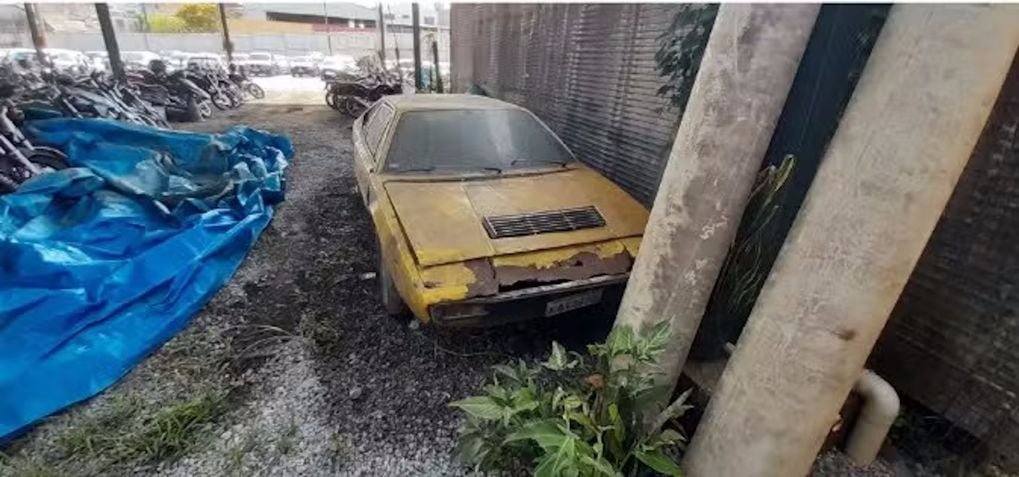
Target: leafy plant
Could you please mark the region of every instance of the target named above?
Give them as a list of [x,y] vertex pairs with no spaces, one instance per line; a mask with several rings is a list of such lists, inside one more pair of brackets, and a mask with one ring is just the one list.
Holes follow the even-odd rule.
[[477,470],[489,470],[532,467],[534,476],[633,476],[643,467],[674,477],[682,474],[675,458],[685,441],[677,426],[666,428],[666,424],[686,411],[687,391],[664,410],[657,409],[655,403],[661,389],[654,384],[657,373],[655,364],[669,339],[668,323],[661,323],[642,336],[625,326],[617,327],[602,344],[588,345],[587,356],[567,351],[554,341],[548,360],[536,366],[521,361],[514,365],[496,365],[484,394],[450,403],[467,414],[455,452],[460,462]]
[[736,342],[751,312],[770,270],[771,265],[768,252],[775,239],[777,224],[774,219],[788,202],[785,198],[788,184],[796,163],[796,156],[786,155],[780,164],[768,166],[760,171],[743,213],[735,239],[724,262],[693,346],[692,354],[700,358],[713,359],[719,355],[726,342]]
[[710,4],[684,4],[678,6],[671,25],[658,37],[659,49],[655,55],[657,73],[666,79],[666,83],[659,88],[657,95],[669,97],[671,106],[682,110],[688,100],[719,6]]
[[170,15],[153,15],[148,18],[148,31],[154,33],[182,33],[187,31],[188,27],[187,23],[179,17]]
[[187,31],[192,32],[212,32],[219,31],[219,13],[217,5],[213,3],[188,3],[179,8],[174,15],[186,24]]

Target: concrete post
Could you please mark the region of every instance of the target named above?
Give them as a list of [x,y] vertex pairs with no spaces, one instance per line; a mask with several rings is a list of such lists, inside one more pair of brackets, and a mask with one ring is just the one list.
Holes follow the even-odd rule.
[[[440,94],[444,92],[444,86],[442,82],[441,73],[439,66],[438,42],[433,40],[432,45],[433,65],[434,83],[435,91]],[[439,38],[437,34],[435,38]]]
[[423,88],[422,65],[421,37],[420,26],[420,19],[419,4],[415,1],[412,5],[413,58],[414,64],[414,80],[416,92],[420,92]]
[[388,70],[386,63],[386,52],[385,29],[385,18],[383,12],[382,4],[381,1],[378,5],[378,27],[380,38],[380,50],[379,55],[383,69]]
[[40,66],[47,66],[51,64],[43,50],[45,47],[45,37],[39,22],[38,16],[36,13],[35,5],[31,3],[25,3],[24,8],[32,42],[36,53],[36,60]]
[[808,194],[686,454],[684,467],[690,477],[763,476],[787,477],[806,475],[925,245],[982,130],[1019,44],[1019,7],[1006,5],[895,5],[892,10]]
[[820,4],[723,4],[719,10],[666,167],[616,322],[642,330],[664,320],[670,320],[674,339],[662,357],[662,385],[673,387],[681,371],[713,287],[733,237],[812,30]]
[[97,17],[103,38],[112,72],[115,78],[120,81],[126,81],[126,77],[125,68],[121,57],[114,27],[110,15],[107,3],[96,3],[95,8],[97,13]]
[[[224,3],[219,3],[218,8],[222,30],[222,37],[223,47],[226,53],[228,64],[233,64],[233,56],[234,48],[231,40]],[[285,45],[285,33],[284,35],[284,45]],[[286,48],[284,47],[284,53],[286,53]]]

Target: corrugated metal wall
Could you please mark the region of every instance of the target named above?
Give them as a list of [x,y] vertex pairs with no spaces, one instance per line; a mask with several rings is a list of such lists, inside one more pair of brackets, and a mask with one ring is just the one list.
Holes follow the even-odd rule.
[[451,11],[452,34],[452,71],[454,91],[463,92],[476,83],[494,96],[526,107],[543,119],[567,144],[579,158],[608,176],[645,204],[651,204],[680,118],[680,109],[670,105],[670,98],[657,92],[668,81],[656,71],[656,52],[660,49],[661,36],[673,27],[674,16],[691,7],[672,4],[544,4],[538,5],[454,4]]
[[[1019,98],[1019,68],[1014,64],[1001,97],[952,199],[913,274],[874,353],[872,365],[906,395],[944,415],[1017,462],[1019,457],[1019,324]],[[687,5],[477,5],[455,4],[452,9],[452,72],[455,91],[463,92],[476,83],[494,96],[528,107],[549,124],[579,156],[650,205],[682,111],[671,98],[658,93],[669,81],[657,72],[655,54],[669,32],[678,37],[676,19],[695,11]],[[784,231],[775,236],[776,250],[795,215],[880,28],[886,7],[825,5],[769,151],[768,162],[775,162],[788,152],[798,157],[793,187],[797,192],[787,197]]]

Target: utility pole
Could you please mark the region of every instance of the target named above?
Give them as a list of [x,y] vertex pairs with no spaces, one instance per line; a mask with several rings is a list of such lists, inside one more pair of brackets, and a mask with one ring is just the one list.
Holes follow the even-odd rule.
[[[724,4],[720,6],[649,217],[649,221],[619,310],[616,325],[629,325],[643,331],[667,319],[671,325],[672,337],[660,360],[662,373],[658,383],[672,390],[681,372],[714,285],[733,238],[814,25],[820,6],[816,4]],[[752,61],[744,56],[752,50]]]
[[436,91],[443,94],[444,90],[441,75],[441,71],[439,67],[438,41],[433,40],[432,44],[433,64],[433,70],[435,75],[435,79]]
[[330,28],[327,4],[326,2],[323,2],[323,7],[324,23],[327,37],[327,41],[329,56],[333,56],[333,50],[332,45]]
[[894,5],[808,193],[686,453],[683,468],[690,477],[754,475],[760,477],[806,476],[927,242],[982,131],[1019,44],[1019,9],[1009,5]]
[[227,56],[228,64],[233,64],[233,54],[234,48],[230,36],[224,3],[218,3],[218,9],[222,27],[223,47]]
[[24,6],[27,20],[33,45],[36,51],[37,60],[40,65],[48,65],[49,62],[43,50],[45,47],[45,39],[38,23],[38,19],[34,4],[29,3],[25,3]]
[[423,88],[422,67],[420,28],[420,21],[419,4],[415,1],[412,5],[412,24],[413,38],[414,72],[415,90],[420,92]]
[[385,21],[383,13],[382,3],[378,3],[378,26],[380,37],[380,52],[379,54],[383,69],[388,70],[386,66],[386,52],[385,29]]
[[110,66],[115,78],[121,81],[126,81],[126,76],[123,63],[121,59],[119,47],[107,3],[96,3],[95,6],[97,16],[109,59]]

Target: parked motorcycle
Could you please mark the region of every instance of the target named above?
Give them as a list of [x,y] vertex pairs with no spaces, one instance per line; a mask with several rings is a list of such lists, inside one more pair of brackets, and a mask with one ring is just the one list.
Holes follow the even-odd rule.
[[387,95],[402,94],[403,90],[403,82],[398,73],[383,71],[371,72],[357,77],[346,76],[327,83],[326,88],[326,103],[331,107],[351,117],[357,117],[378,100]]
[[53,148],[32,145],[15,123],[15,119],[20,120],[20,115],[8,100],[7,104],[0,105],[0,194],[5,194],[13,192],[24,182],[33,177],[49,171],[64,169],[68,167],[67,158],[61,151]]
[[165,68],[153,61],[149,69],[128,74],[128,82],[136,88],[141,98],[157,106],[164,108],[167,119],[174,121],[184,121],[188,122],[199,121],[212,117],[212,98],[210,94],[189,79],[188,73],[182,69],[170,74],[165,74]]
[[236,85],[241,90],[243,94],[250,96],[255,99],[262,99],[266,96],[264,90],[250,79],[242,67],[238,68],[231,64],[230,68],[229,77],[232,83]]
[[209,94],[213,105],[219,110],[235,109],[244,103],[243,94],[237,86],[232,82],[224,69],[220,68],[203,68],[193,64],[186,72],[187,78]]

